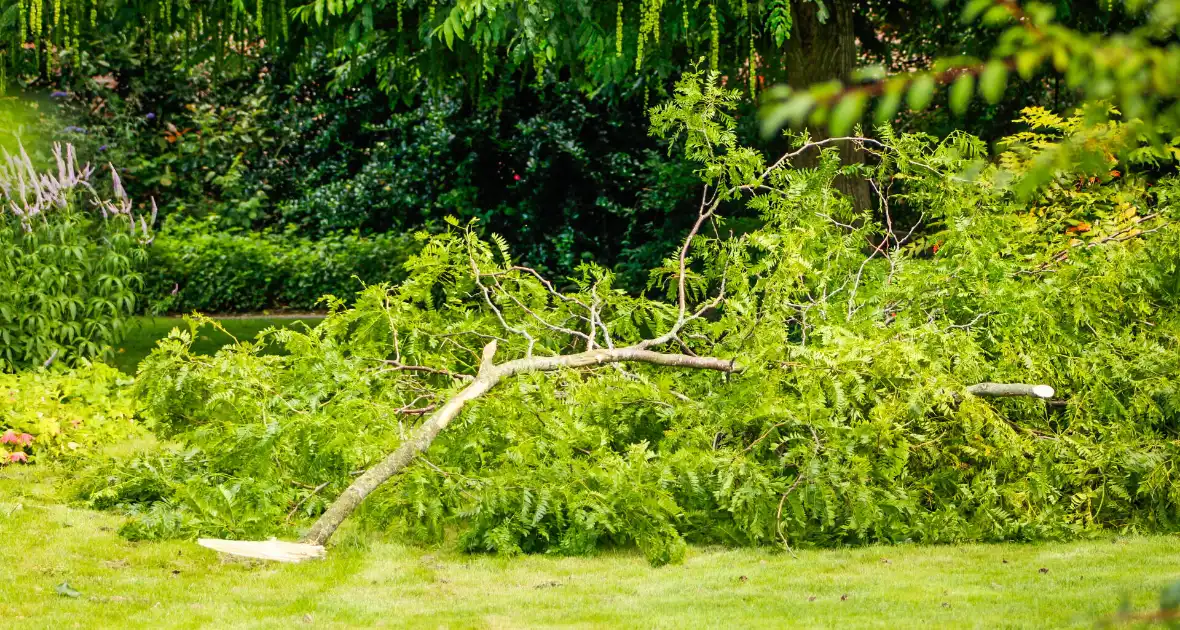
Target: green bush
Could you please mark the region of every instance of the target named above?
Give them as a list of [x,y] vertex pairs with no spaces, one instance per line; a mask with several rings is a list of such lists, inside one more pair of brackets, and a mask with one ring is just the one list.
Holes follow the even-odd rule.
[[217,229],[215,219],[202,222],[191,221],[170,226],[159,234],[149,251],[150,263],[145,274],[146,301],[158,310],[216,312],[246,312],[285,308],[305,310],[315,308],[325,294],[348,298],[362,288],[363,284],[395,281],[404,276],[401,267],[415,244],[409,235],[381,234],[367,235],[331,233],[315,240],[292,233],[253,232]]
[[115,369],[100,362],[65,372],[31,371],[15,374],[0,374],[0,466],[17,463],[50,462],[67,462],[94,455],[105,448],[119,445],[145,433],[136,419],[137,406],[130,392],[130,378]]
[[103,355],[124,336],[128,318],[139,308],[137,294],[142,282],[140,270],[149,233],[148,220],[134,217],[131,204],[114,176],[112,199],[102,196],[91,180],[93,170],[78,163],[72,145],[55,147],[56,166],[52,171],[39,171],[23,150],[16,156],[6,153],[0,167],[0,372],[59,361],[68,365]]

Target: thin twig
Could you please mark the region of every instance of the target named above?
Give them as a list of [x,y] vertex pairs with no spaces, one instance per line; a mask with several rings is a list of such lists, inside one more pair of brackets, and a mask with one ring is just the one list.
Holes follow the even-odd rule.
[[307,495],[297,502],[295,506],[291,509],[286,518],[286,522],[290,522],[294,515],[303,504],[309,499],[330,484],[327,481],[317,486]]

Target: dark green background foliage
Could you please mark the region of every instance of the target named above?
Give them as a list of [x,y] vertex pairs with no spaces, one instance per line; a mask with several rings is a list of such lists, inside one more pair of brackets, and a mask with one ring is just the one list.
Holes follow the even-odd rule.
[[[504,84],[502,99],[493,106],[429,91],[413,106],[392,102],[373,85],[361,84],[335,91],[329,87],[331,76],[318,55],[299,74],[287,73],[272,58],[240,56],[224,67],[167,65],[124,45],[106,52],[107,67],[94,66],[74,77],[68,97],[52,99],[42,126],[49,137],[65,137],[82,144],[84,155],[120,164],[133,199],[157,199],[163,217],[217,218],[211,225],[223,228],[275,229],[317,239],[334,232],[359,230],[361,234],[402,233],[436,226],[443,217],[480,218],[488,229],[507,235],[528,262],[564,275],[586,259],[618,265],[630,286],[642,287],[645,270],[655,265],[674,242],[692,200],[691,169],[669,158],[647,133],[643,89],[633,90],[625,100],[590,99],[562,85],[539,90]],[[190,303],[201,308],[221,308],[196,299]],[[333,292],[336,286],[324,285],[319,293]]]
[[[313,238],[341,230],[371,233],[436,230],[442,216],[480,217],[486,229],[503,234],[525,262],[563,276],[588,259],[620,271],[619,286],[638,290],[681,231],[692,200],[688,167],[664,157],[661,146],[646,135],[646,106],[668,96],[673,78],[711,54],[715,29],[706,6],[667,5],[659,17],[642,17],[638,6],[624,2],[622,54],[614,55],[614,6],[558,9],[545,2],[530,7],[527,17],[452,15],[450,7],[410,2],[401,8],[327,8],[326,26],[307,14],[284,34],[270,4],[257,25],[247,13],[256,7],[218,6],[247,39],[268,32],[266,46],[231,47],[211,32],[199,39],[159,37],[174,26],[148,8],[149,31],[127,11],[102,16],[106,23],[127,26],[93,33],[55,68],[30,68],[27,50],[13,75],[34,94],[60,88],[70,94],[44,109],[57,112],[50,135],[86,145],[86,156],[120,164],[133,199],[157,199],[166,217],[216,217],[221,228],[288,228]],[[968,1],[938,4],[878,0],[858,4],[847,25],[833,17],[824,26],[831,38],[850,28],[859,43],[851,60],[895,72],[932,67],[940,58],[981,59],[1005,40],[1003,28],[959,19]],[[719,3],[719,62],[733,85],[747,83],[750,45],[760,54],[754,102],[776,81],[848,79],[852,66],[825,77],[778,63],[794,27],[814,2]],[[1069,108],[1082,94],[1044,68],[1025,78],[1012,77],[998,104],[975,100],[967,117],[953,114],[941,89],[930,109],[897,118],[897,128],[943,135],[960,128],[992,142],[1012,131],[1017,111],[1030,103]],[[1057,23],[1080,32],[1125,30],[1143,24],[1143,15],[1095,2],[1055,2]],[[496,31],[491,52],[472,48],[471,32],[451,43],[439,25],[460,23],[483,30],[506,20],[508,31]],[[764,149],[778,146],[755,141],[753,116],[743,116],[745,142]],[[647,43],[643,64],[635,65],[641,30]],[[422,56],[402,65],[396,59],[421,46]],[[179,7],[178,23],[193,24],[198,17]],[[588,37],[606,48],[569,48]],[[830,0],[825,11],[836,16],[846,1]],[[611,24],[601,33],[582,32],[591,23]],[[507,36],[518,29],[530,35],[519,41]],[[346,34],[331,30],[336,23],[351,25]],[[552,30],[534,31],[544,16]],[[538,71],[530,56],[547,58]],[[474,65],[490,71],[455,72]],[[662,41],[649,29],[659,21]]]
[[272,308],[307,310],[322,308],[321,298],[327,294],[349,299],[367,283],[389,282],[404,277],[402,265],[414,249],[413,238],[389,233],[368,235],[331,233],[314,240],[289,232],[277,233],[217,229],[208,224],[193,222],[174,225],[157,238],[151,249],[151,263],[145,273],[145,293],[149,308],[166,311],[191,312],[252,312]]
[[[457,526],[463,548],[481,551],[579,553],[633,543],[655,564],[679,560],[687,543],[813,545],[1054,539],[1116,531],[1175,531],[1180,524],[1180,487],[1174,478],[1180,397],[1173,376],[1180,372],[1180,231],[1174,223],[1175,180],[1151,183],[1132,175],[1092,182],[1073,171],[1057,171],[1044,196],[1028,201],[992,183],[1004,173],[1024,177],[1020,161],[1074,137],[1057,123],[1030,114],[1047,139],[1032,154],[1014,148],[972,180],[957,176],[986,148],[963,134],[942,141],[880,129],[888,142],[879,167],[859,170],[927,226],[924,238],[906,243],[895,227],[858,212],[831,187],[841,169],[830,151],[815,169],[774,171],[757,195],[743,197],[764,225],[735,237],[698,236],[689,263],[692,303],[704,303],[724,278],[728,294],[713,315],[692,322],[682,335],[691,351],[740,361],[746,370],[730,376],[639,365],[519,376],[479,400],[408,471],[364,504],[365,523],[436,541]],[[460,385],[450,375],[399,370],[401,363],[471,374],[486,336],[502,336],[498,360],[524,356],[530,332],[538,355],[579,350],[580,337],[554,332],[551,322],[569,322],[570,300],[555,300],[530,274],[513,271],[509,250],[457,227],[427,240],[398,287],[375,286],[310,332],[274,331],[258,339],[287,349],[288,356],[263,356],[252,343],[226,349],[211,358],[191,356],[187,332],[168,340],[145,362],[139,385],[149,419],[174,445],[101,470],[80,490],[94,505],[119,508],[133,517],[123,532],[134,538],[211,535],[252,538],[298,529],[416,423],[409,411],[440,402]],[[708,112],[734,98],[688,79],[676,101],[654,115],[655,129],[681,135],[708,182],[734,198],[766,162],[736,142],[733,123]],[[600,306],[604,324],[620,346],[666,329],[677,316],[674,303],[613,292],[609,271],[586,265],[565,296]],[[974,398],[964,388],[980,381],[1052,383],[1057,402]],[[496,300],[484,302],[472,265],[496,278]],[[866,254],[865,240],[887,239],[884,254]],[[656,280],[670,278],[674,266],[654,270]]]

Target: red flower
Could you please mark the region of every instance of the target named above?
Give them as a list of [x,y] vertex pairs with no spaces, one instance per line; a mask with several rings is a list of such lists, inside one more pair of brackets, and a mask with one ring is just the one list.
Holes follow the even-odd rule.
[[514,180],[517,181],[521,181],[521,176],[518,174],[514,174]]
[[23,452],[14,452],[9,454],[9,458],[10,462],[27,462],[28,460],[27,455]]
[[18,443],[19,439],[18,437],[12,429],[8,429],[0,438],[0,444],[14,444]]

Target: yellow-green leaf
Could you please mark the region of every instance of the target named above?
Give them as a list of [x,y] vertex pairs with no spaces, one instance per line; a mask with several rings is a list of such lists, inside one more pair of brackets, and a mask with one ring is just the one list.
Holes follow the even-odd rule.
[[935,86],[934,77],[928,74],[924,74],[916,77],[910,86],[908,93],[908,103],[910,108],[916,111],[920,111],[928,107],[932,99]]
[[845,135],[860,118],[865,104],[866,96],[860,91],[847,94],[832,110],[830,122],[830,130],[835,136]]
[[993,60],[986,65],[980,76],[980,92],[989,103],[994,104],[1000,101],[1003,96],[1006,87],[1008,71],[1006,65],[1002,62],[997,60]]
[[949,103],[951,111],[959,115],[964,113],[974,92],[974,84],[975,80],[974,76],[968,73],[964,73],[952,84],[949,94]]

